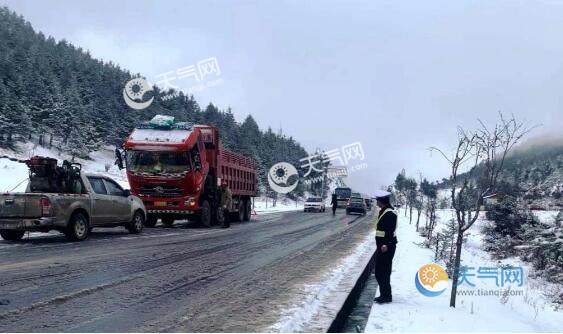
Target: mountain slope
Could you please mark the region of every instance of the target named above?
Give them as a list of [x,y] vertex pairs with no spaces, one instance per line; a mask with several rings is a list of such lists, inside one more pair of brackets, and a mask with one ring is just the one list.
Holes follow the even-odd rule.
[[203,109],[192,96],[186,96],[181,92],[167,91],[168,99],[162,100],[163,92],[157,87],[153,87],[156,98],[149,107],[141,111],[133,110],[124,103],[122,93],[125,83],[133,77],[131,73],[112,63],[92,58],[88,52],[63,40],[59,41],[34,31],[30,23],[5,7],[0,7],[0,147],[15,149],[18,141],[35,141],[47,147],[56,147],[75,156],[86,158],[90,152],[97,150],[105,144],[120,145],[136,124],[157,114],[171,115],[180,121],[214,125],[219,128],[225,147],[254,157],[259,165],[260,181],[266,180],[265,173],[275,162],[286,161],[298,165],[300,159],[308,156],[306,150],[292,138],[274,132],[270,129],[262,131],[250,115],[241,124],[236,121],[230,109],[222,111],[212,104]]

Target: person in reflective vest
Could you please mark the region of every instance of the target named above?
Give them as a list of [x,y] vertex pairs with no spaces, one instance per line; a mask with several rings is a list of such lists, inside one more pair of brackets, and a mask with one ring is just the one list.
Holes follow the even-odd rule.
[[380,193],[376,198],[377,205],[380,209],[376,221],[376,252],[375,275],[379,286],[380,296],[374,300],[380,304],[392,302],[392,296],[390,280],[392,269],[392,263],[396,248],[397,240],[395,232],[397,224],[397,216],[390,202],[390,193]]

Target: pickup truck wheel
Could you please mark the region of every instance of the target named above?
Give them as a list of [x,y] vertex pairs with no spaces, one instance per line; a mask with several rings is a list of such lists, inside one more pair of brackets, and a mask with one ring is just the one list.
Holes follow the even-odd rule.
[[0,235],[4,240],[13,241],[17,241],[21,240],[25,233],[25,231],[2,230],[1,230],[0,231]]
[[133,217],[132,221],[128,224],[127,228],[131,234],[137,234],[141,232],[143,228],[145,223],[145,219],[143,214],[141,211],[137,211],[133,216]]
[[80,241],[85,240],[88,236],[90,231],[89,226],[88,220],[84,214],[80,213],[74,213],[71,218],[65,234],[69,240],[76,241]]
[[250,221],[251,217],[252,208],[252,204],[250,199],[244,201],[245,205],[243,206],[245,207],[243,219],[244,222]]
[[155,227],[155,226],[157,223],[158,218],[154,216],[150,215],[149,214],[144,222],[144,226],[150,228]]
[[200,214],[199,218],[199,222],[204,226],[207,227],[211,227],[211,212],[209,202],[205,199],[201,204]]

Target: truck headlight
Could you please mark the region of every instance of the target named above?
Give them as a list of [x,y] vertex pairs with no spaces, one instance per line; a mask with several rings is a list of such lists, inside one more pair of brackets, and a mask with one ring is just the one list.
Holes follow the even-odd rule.
[[184,202],[185,206],[192,207],[196,205],[196,201],[195,198],[189,198]]

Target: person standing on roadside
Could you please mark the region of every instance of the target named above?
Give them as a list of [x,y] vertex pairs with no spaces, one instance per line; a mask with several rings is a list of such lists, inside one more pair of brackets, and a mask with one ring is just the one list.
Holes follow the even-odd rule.
[[332,213],[334,217],[337,207],[337,196],[336,194],[332,194],[331,203],[332,209]]
[[392,296],[390,280],[392,269],[392,263],[396,248],[397,240],[396,236],[397,216],[390,202],[390,198],[391,194],[387,192],[381,192],[376,195],[376,201],[379,211],[376,221],[376,252],[375,275],[379,286],[380,296],[374,299],[379,304],[389,303],[392,302]]
[[220,206],[219,210],[223,210],[223,228],[230,228],[230,214],[232,202],[232,193],[228,185],[227,181],[223,179],[221,180],[220,195]]

